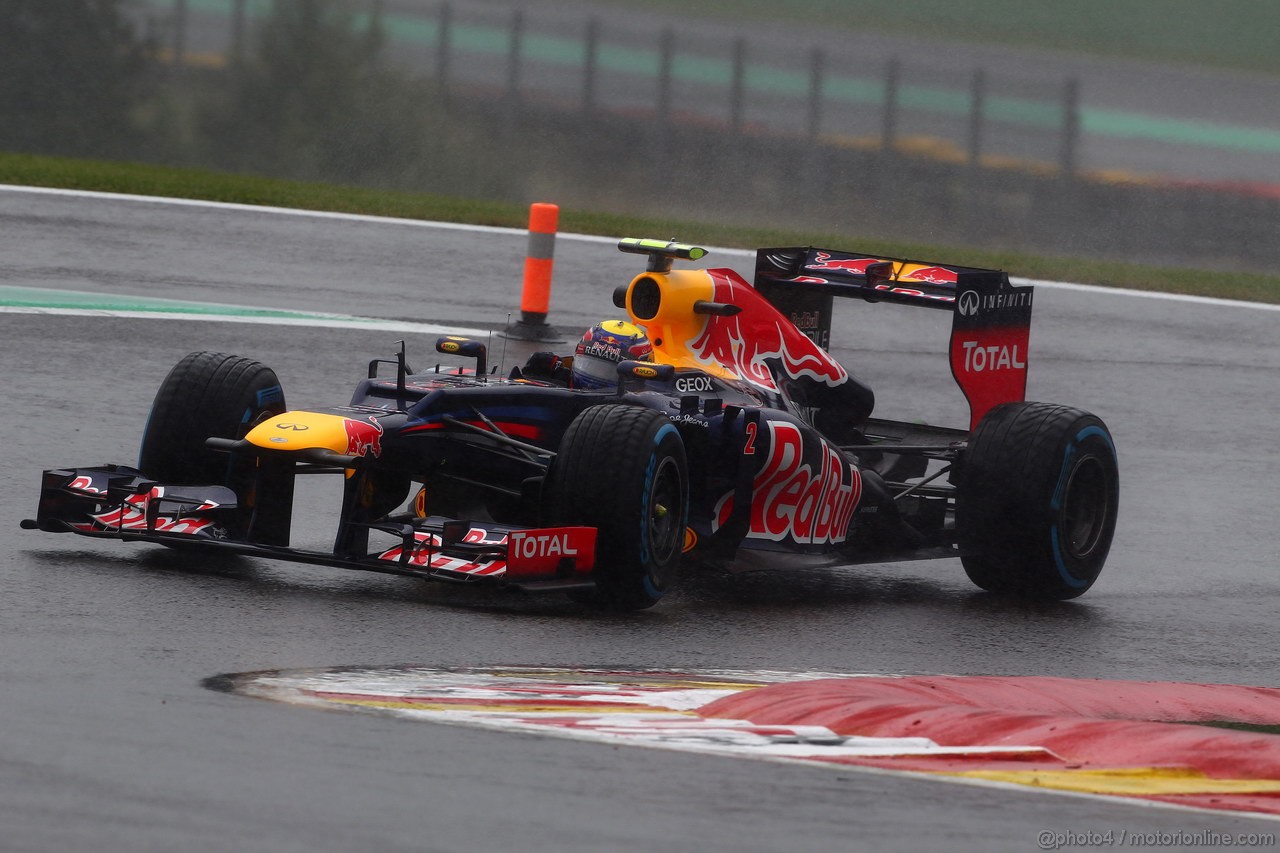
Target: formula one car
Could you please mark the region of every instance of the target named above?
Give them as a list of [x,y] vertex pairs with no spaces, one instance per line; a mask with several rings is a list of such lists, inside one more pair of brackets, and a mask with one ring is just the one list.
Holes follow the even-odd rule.
[[[989,591],[1046,599],[1071,599],[1088,589],[1104,566],[1118,514],[1118,473],[1114,443],[1103,421],[1083,410],[1024,401],[1033,288],[1012,286],[1003,272],[811,248],[760,249],[753,286],[730,269],[673,269],[673,260],[699,260],[706,250],[674,242],[627,239],[618,248],[648,256],[647,269],[614,293],[614,302],[652,343],[643,361],[619,354],[613,388],[578,388],[564,369],[571,359],[541,353],[506,377],[490,371],[484,343],[454,336],[438,339],[436,350],[463,357],[466,363],[417,373],[409,367],[403,341],[395,359],[374,359],[347,406],[289,411],[275,372],[248,358],[202,351],[185,357],[163,381],[144,431],[139,465],[45,470],[37,517],[22,524],[31,529],[228,552],[438,580],[563,591],[619,610],[650,607],[670,588],[680,563],[750,569],[958,557],[971,580]],[[873,395],[827,353],[836,296],[948,311],[952,316],[950,368],[971,406],[968,430],[870,418]],[[328,471],[343,484],[343,500],[332,550],[290,547],[294,477]]]

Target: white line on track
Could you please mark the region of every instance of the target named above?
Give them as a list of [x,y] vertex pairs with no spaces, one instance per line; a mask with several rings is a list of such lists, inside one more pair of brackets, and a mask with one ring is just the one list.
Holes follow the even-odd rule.
[[[156,204],[368,223],[523,236],[529,233],[525,229],[321,211],[143,195],[0,184],[0,191]],[[1076,291],[1100,295],[1133,297],[1189,303],[1199,305],[1271,311],[1280,311],[1280,305],[1236,300],[1052,281],[1011,277],[1015,284]],[[617,238],[573,233],[558,233],[556,239],[613,244]],[[708,247],[714,253],[745,257],[754,257],[754,251],[732,248]]]

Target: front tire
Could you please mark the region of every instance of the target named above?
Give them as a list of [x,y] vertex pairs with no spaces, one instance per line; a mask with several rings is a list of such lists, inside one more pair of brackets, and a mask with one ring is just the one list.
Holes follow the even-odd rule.
[[984,418],[971,437],[958,482],[956,521],[965,555],[961,561],[971,581],[986,590],[1038,599],[1061,600],[1081,596],[1096,580],[1107,558],[1118,516],[1119,482],[1115,445],[1104,423],[1092,414],[1070,407],[1021,401],[995,407]]
[[[292,499],[292,474],[283,470],[264,480],[261,493],[255,492],[256,458],[246,454],[228,454],[209,450],[204,443],[210,437],[240,439],[263,418],[285,412],[284,392],[274,371],[253,359],[213,352],[197,352],[187,355],[168,373],[155,398],[142,440],[138,467],[145,475],[163,483],[229,486],[237,495],[239,506],[234,527],[229,533],[233,538],[246,538],[252,523],[255,533],[253,540],[265,544],[282,544],[287,541]],[[254,507],[261,505],[262,510],[254,520]]]
[[586,409],[568,426],[549,477],[548,504],[553,523],[590,525],[598,529],[594,575],[597,586],[595,599],[612,610],[636,610],[652,606],[670,589],[681,558],[688,509],[688,471],[683,442],[675,426],[662,414],[639,406],[607,405]]

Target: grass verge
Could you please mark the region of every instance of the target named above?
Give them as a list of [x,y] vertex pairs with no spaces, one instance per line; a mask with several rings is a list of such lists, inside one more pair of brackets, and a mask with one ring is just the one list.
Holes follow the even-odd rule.
[[[0,183],[183,198],[429,220],[515,227],[527,226],[527,207],[508,203],[224,173],[195,169],[51,157],[0,152]],[[761,246],[816,245],[1006,270],[1017,276],[1280,304],[1280,276],[1248,273],[1223,274],[1183,268],[1162,268],[1107,261],[951,246],[891,242],[845,233],[819,233],[745,227],[562,209],[559,223],[562,231],[611,236],[677,236],[684,241],[749,249]]]

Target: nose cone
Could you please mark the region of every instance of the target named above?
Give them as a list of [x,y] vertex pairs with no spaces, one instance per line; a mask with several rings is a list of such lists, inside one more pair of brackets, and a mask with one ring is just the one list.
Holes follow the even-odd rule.
[[245,438],[255,446],[273,450],[302,450],[316,448],[328,449],[338,453],[347,453],[349,442],[348,423],[361,423],[367,428],[371,426],[366,422],[356,422],[339,415],[324,413],[300,411],[290,411],[265,421],[252,429]]

